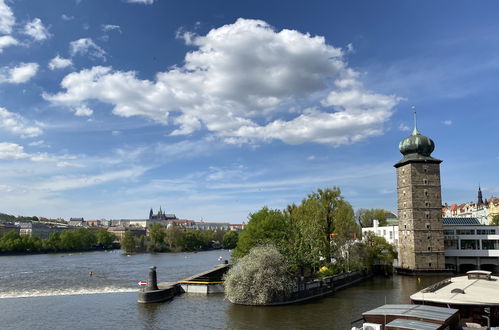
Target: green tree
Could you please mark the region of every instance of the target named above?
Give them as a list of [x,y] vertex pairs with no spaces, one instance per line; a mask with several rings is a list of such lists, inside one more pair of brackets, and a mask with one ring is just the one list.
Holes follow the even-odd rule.
[[494,215],[491,221],[491,225],[495,226],[499,226],[499,214],[495,214],[497,215]]
[[202,249],[204,243],[201,234],[199,230],[188,230],[182,233],[182,238],[181,243],[184,251],[197,251]]
[[376,264],[387,265],[392,265],[393,260],[397,258],[397,253],[393,245],[389,244],[383,237],[375,236],[373,232],[368,232],[364,238],[366,246],[366,265],[371,266]]
[[154,252],[162,252],[166,250],[165,241],[164,243],[165,237],[165,232],[161,226],[161,225],[157,223],[152,225],[148,228],[148,231],[150,239],[150,250]]
[[165,232],[165,236],[164,240],[165,242],[168,246],[170,250],[176,249],[177,250],[181,250],[182,248],[182,230],[178,226],[172,225],[167,228]]
[[250,214],[248,223],[244,229],[239,235],[237,246],[232,255],[233,258],[237,259],[246,255],[254,246],[272,243],[281,251],[286,251],[289,238],[289,236],[287,217],[279,210],[272,210],[267,207],[263,207],[260,211]]
[[97,244],[99,244],[106,248],[111,248],[116,238],[115,234],[104,229],[99,229],[96,234]]
[[222,239],[222,245],[224,249],[234,249],[237,245],[239,235],[237,231],[226,231]]
[[122,248],[127,254],[136,252],[136,244],[135,239],[131,231],[127,230],[127,232],[126,230],[123,239],[122,237],[121,246]]
[[246,256],[242,257],[225,275],[225,294],[228,300],[234,303],[247,304],[264,304],[283,299],[290,294],[294,284],[292,279],[289,274],[289,265],[285,258],[272,243],[267,245],[253,247]]
[[380,226],[385,226],[386,224],[386,215],[385,210],[381,209],[359,209],[357,212],[357,217],[360,218],[360,221],[363,227],[372,227],[373,225],[373,220],[378,220]]

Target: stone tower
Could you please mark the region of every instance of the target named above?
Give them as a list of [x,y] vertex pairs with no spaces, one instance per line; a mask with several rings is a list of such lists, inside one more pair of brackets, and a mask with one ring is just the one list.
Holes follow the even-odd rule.
[[435,146],[433,141],[419,132],[416,125],[416,114],[414,111],[414,129],[411,135],[400,142],[399,149],[403,157],[395,166],[397,173],[397,184],[399,231],[399,269],[403,272],[416,273],[445,271],[444,241],[441,208],[441,196],[440,165],[441,161],[430,156]]

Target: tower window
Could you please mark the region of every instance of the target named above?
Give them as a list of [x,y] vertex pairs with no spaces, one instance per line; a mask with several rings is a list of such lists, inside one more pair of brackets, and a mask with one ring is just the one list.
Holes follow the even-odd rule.
[[404,208],[407,207],[407,203],[405,201],[403,204]]
[[432,264],[433,263],[429,263],[429,267],[431,268]]
[[425,218],[428,219],[430,218],[430,212],[429,211],[425,211]]
[[423,184],[427,185],[428,183],[428,179],[424,178],[423,180]]
[[430,223],[426,223],[426,228],[429,229],[430,229]]
[[425,201],[425,207],[429,207],[430,205],[429,201]]
[[424,191],[424,196],[427,197],[428,195],[428,191],[426,188]]
[[423,170],[426,174],[428,172],[428,168],[429,167],[425,166],[424,165]]
[[431,247],[428,247],[428,251],[431,251]]

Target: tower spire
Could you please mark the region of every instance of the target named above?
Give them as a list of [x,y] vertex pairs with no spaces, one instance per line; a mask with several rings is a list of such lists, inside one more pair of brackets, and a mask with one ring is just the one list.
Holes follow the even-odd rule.
[[411,107],[413,111],[414,123],[414,128],[412,134],[413,135],[415,135],[420,134],[417,128],[417,119],[416,108],[417,107],[413,106]]
[[479,184],[477,203],[479,205],[485,203],[483,202],[483,198],[481,188]]

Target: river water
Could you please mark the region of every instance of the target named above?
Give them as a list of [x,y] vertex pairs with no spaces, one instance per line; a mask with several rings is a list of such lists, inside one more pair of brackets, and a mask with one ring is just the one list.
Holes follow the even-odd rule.
[[409,295],[443,278],[441,277],[409,277],[395,276],[390,278],[376,277],[350,288],[345,289],[322,299],[295,305],[275,307],[258,307],[234,305],[225,300],[222,294],[205,295],[193,294],[183,294],[166,303],[142,305],[137,303],[138,281],[147,279],[149,266],[156,265],[158,270],[158,281],[175,281],[208,269],[219,263],[218,258],[230,259],[230,252],[223,250],[193,253],[140,254],[131,256],[122,255],[120,250],[104,252],[18,256],[0,256],[0,329],[351,329],[351,322],[361,317],[361,313],[385,303],[409,303]]

